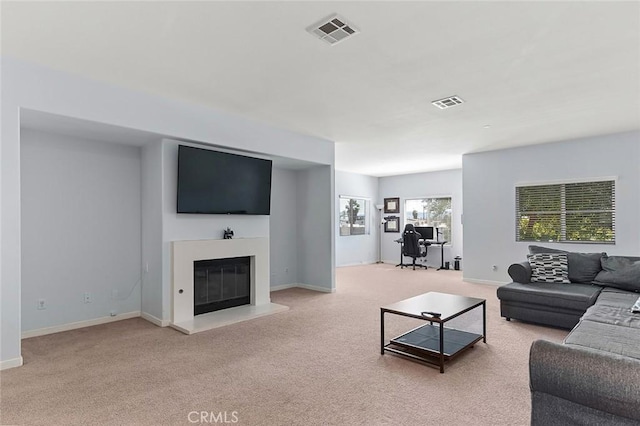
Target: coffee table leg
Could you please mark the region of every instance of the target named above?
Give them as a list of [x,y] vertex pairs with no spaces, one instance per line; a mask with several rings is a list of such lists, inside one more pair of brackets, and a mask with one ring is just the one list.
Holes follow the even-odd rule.
[[381,355],[384,355],[384,312],[381,308],[381,350]]
[[439,349],[440,351],[440,373],[444,373],[444,337],[443,335],[444,329],[442,321],[440,324]]
[[486,343],[486,302],[484,302],[482,303],[483,313],[483,342]]

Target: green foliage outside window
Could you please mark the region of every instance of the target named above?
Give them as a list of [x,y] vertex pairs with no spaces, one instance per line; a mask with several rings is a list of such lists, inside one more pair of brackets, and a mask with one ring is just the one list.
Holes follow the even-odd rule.
[[516,210],[517,241],[550,241],[615,243],[615,181],[600,181],[562,184],[516,187]]
[[368,202],[366,199],[362,199],[346,197],[341,196],[339,200],[340,210],[339,216],[340,232],[341,236],[360,235],[369,234],[367,215],[367,208]]
[[452,201],[451,197],[441,197],[437,198],[411,199],[405,200],[405,223],[417,226],[432,226],[438,228],[441,233],[440,239],[451,242],[451,229],[452,207]]

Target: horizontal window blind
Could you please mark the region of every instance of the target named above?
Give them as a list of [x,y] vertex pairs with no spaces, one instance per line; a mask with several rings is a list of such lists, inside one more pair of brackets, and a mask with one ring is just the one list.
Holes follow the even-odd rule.
[[516,187],[516,241],[523,241],[593,242],[608,243],[615,243],[615,181],[611,180],[601,181]]

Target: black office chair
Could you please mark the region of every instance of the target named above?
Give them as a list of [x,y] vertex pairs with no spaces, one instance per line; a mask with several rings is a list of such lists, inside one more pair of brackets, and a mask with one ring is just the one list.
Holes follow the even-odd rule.
[[426,266],[421,264],[416,264],[416,259],[420,257],[427,257],[427,251],[425,246],[420,244],[421,235],[415,231],[413,224],[406,224],[403,234],[403,255],[412,258],[412,265],[407,265],[401,264],[401,269],[405,266],[412,266],[415,271],[416,266],[420,268],[426,268]]

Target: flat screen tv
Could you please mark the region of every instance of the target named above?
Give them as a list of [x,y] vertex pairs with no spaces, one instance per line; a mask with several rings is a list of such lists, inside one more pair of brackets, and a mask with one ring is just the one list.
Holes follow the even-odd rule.
[[206,214],[232,214],[255,215],[270,215],[270,209],[272,161],[268,160],[180,145],[178,151],[177,208],[177,213]]

